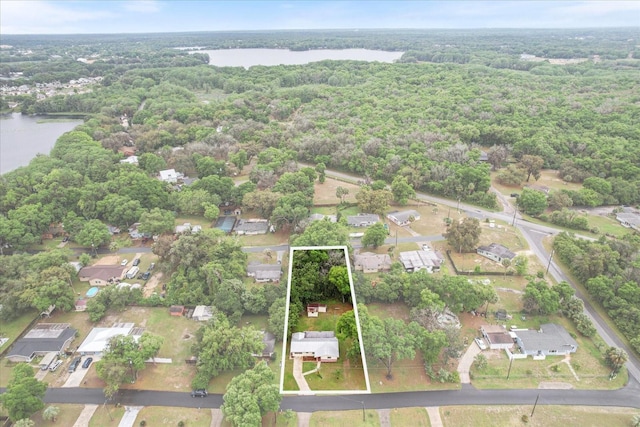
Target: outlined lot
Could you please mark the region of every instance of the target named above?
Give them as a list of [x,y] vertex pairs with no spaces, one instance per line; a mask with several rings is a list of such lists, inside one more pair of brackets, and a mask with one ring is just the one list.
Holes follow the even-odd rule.
[[[283,361],[281,365],[280,390],[281,394],[351,394],[371,392],[359,318],[349,259],[348,248],[344,246],[321,246],[317,247],[291,247],[283,337]],[[350,333],[336,333],[340,324],[350,324]]]

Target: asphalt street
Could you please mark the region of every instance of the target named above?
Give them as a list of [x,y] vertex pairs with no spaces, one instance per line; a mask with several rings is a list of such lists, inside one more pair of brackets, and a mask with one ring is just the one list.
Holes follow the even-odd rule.
[[[308,412],[332,410],[348,410],[365,408],[370,409],[379,409],[409,407],[464,405],[532,405],[539,394],[538,405],[614,406],[640,408],[640,386],[634,379],[623,389],[607,391],[597,390],[556,390],[542,389],[510,390],[478,390],[470,385],[463,385],[461,390],[430,391],[366,394],[343,396],[288,396],[283,398],[281,405],[282,410],[291,409],[298,412]],[[222,394],[211,394],[205,398],[193,398],[186,392],[149,391],[145,390],[121,390],[109,404],[117,403],[130,406],[176,406],[196,408],[218,408],[223,403]],[[102,389],[73,388],[53,388],[48,390],[44,399],[46,403],[104,404],[105,398]]]

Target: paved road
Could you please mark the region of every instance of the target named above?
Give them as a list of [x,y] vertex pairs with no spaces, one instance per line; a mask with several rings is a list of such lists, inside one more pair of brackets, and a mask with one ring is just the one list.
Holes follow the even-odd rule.
[[[626,365],[631,376],[640,382],[640,361],[629,347],[622,342],[618,336],[600,316],[577,288],[575,283],[568,277],[562,271],[553,260],[549,260],[552,255],[547,252],[542,243],[544,237],[561,232],[558,229],[544,225],[527,222],[511,205],[507,197],[499,195],[498,199],[503,208],[503,212],[491,212],[480,209],[475,206],[465,204],[455,200],[451,200],[416,192],[416,198],[423,201],[437,203],[464,211],[468,215],[481,219],[488,218],[501,220],[512,224],[520,230],[531,248],[544,266],[549,265],[549,273],[558,281],[565,281],[573,286],[576,291],[576,296],[583,299],[587,316],[592,320],[598,333],[608,345],[624,349],[630,357]],[[362,179],[353,175],[331,170],[325,170],[327,176],[355,183]],[[576,234],[579,237],[591,240],[596,240],[592,238]]]
[[[540,397],[538,404],[601,406],[612,406],[640,408],[640,385],[633,380],[625,388],[611,391],[581,390],[541,390],[537,389],[519,390],[478,390],[470,385],[463,385],[461,390],[433,391],[369,394],[342,396],[302,396],[284,397],[281,404],[282,410],[291,409],[298,412],[313,412],[317,411],[361,409],[363,404],[368,409],[376,409],[429,406],[470,405],[532,405],[539,393]],[[211,394],[205,398],[191,398],[189,393],[181,392],[121,390],[114,401],[127,406],[169,406],[213,408],[219,408],[223,402],[221,394]],[[103,404],[105,399],[102,389],[70,388],[49,388],[44,399],[46,403]]]

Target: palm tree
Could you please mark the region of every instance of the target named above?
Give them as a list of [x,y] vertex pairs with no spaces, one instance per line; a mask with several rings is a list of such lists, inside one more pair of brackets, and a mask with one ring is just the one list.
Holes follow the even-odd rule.
[[43,419],[50,421],[55,422],[60,411],[59,407],[53,406],[49,406],[43,411],[42,415]]

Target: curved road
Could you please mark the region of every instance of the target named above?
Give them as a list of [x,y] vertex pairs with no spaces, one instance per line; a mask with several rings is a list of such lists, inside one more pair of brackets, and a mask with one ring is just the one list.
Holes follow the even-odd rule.
[[[453,200],[446,199],[416,192],[416,198],[424,201],[433,202],[460,209],[468,215],[481,219],[488,218],[497,219],[512,224],[519,229],[531,248],[543,265],[549,265],[549,272],[557,282],[566,281],[576,290],[576,296],[583,300],[586,314],[592,321],[598,333],[608,345],[623,348],[630,358],[626,365],[630,376],[640,382],[640,361],[626,344],[622,342],[614,330],[604,321],[593,307],[577,288],[575,283],[559,268],[542,244],[543,238],[561,231],[555,228],[529,222],[516,213],[506,197],[498,193],[498,199],[503,208],[503,212],[491,212]],[[325,170],[326,175],[356,184],[360,178],[352,175],[332,170]],[[592,238],[575,234],[579,237],[592,240]]]

